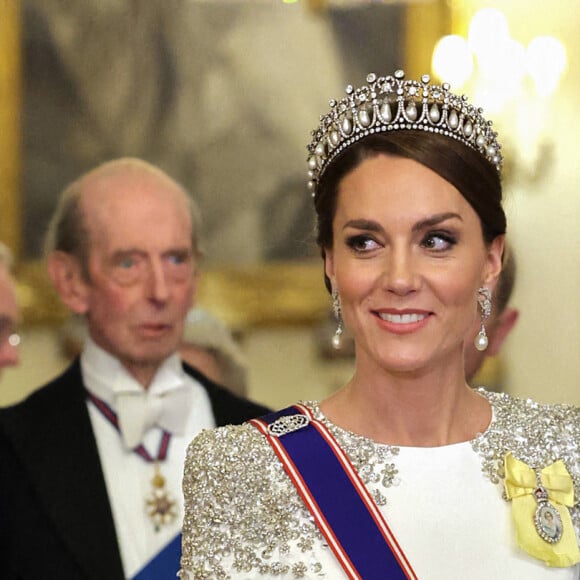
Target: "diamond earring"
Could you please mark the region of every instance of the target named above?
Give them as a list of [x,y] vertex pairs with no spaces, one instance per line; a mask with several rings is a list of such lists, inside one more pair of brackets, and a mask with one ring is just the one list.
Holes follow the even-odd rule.
[[343,323],[342,316],[342,311],[341,306],[340,297],[337,290],[333,289],[332,292],[332,306],[334,315],[337,321],[337,327],[335,332],[332,338],[332,345],[334,349],[339,350],[342,346]]
[[481,312],[481,328],[474,341],[475,348],[480,352],[485,351],[488,346],[488,339],[485,327],[485,322],[489,317],[491,313],[491,291],[486,287],[482,287],[478,289],[477,301]]

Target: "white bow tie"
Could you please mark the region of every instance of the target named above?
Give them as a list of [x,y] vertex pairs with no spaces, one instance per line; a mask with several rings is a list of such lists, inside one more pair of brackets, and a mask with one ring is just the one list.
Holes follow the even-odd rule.
[[126,391],[115,394],[115,405],[119,421],[119,428],[125,446],[129,449],[133,449],[142,443],[146,432],[153,426],[157,426],[173,434],[183,435],[192,402],[192,391],[184,385],[162,393],[153,394],[146,391]]

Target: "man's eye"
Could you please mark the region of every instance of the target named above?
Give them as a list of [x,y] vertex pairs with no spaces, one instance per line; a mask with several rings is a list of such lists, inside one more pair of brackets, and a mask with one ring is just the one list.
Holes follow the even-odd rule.
[[169,255],[167,259],[169,263],[175,265],[179,265],[188,264],[191,260],[191,253],[183,251],[185,252],[177,252]]
[[135,260],[130,257],[126,257],[119,260],[118,265],[121,268],[125,269],[129,269],[135,265]]

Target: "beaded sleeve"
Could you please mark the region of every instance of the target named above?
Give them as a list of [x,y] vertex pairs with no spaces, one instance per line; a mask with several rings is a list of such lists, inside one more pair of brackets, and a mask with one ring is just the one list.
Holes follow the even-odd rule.
[[220,428],[203,432],[189,445],[183,483],[186,509],[183,530],[183,548],[180,575],[181,579],[227,579],[232,574],[237,578],[254,578],[258,575],[281,576],[295,578],[324,577],[323,564],[317,560],[312,551],[314,544],[321,546],[321,536],[271,448],[260,433],[250,425]]

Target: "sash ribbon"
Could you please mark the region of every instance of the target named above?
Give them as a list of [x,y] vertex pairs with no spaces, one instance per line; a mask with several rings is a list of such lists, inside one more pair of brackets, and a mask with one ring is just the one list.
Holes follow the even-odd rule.
[[171,541],[155,556],[134,576],[132,580],[174,580],[176,577],[181,554],[181,545],[182,535],[180,533]]
[[316,420],[309,409],[301,404],[283,410],[249,422],[263,433],[277,455],[338,561],[350,579],[379,580],[386,578],[393,580],[417,579],[416,575],[378,507],[345,453],[323,423]]

